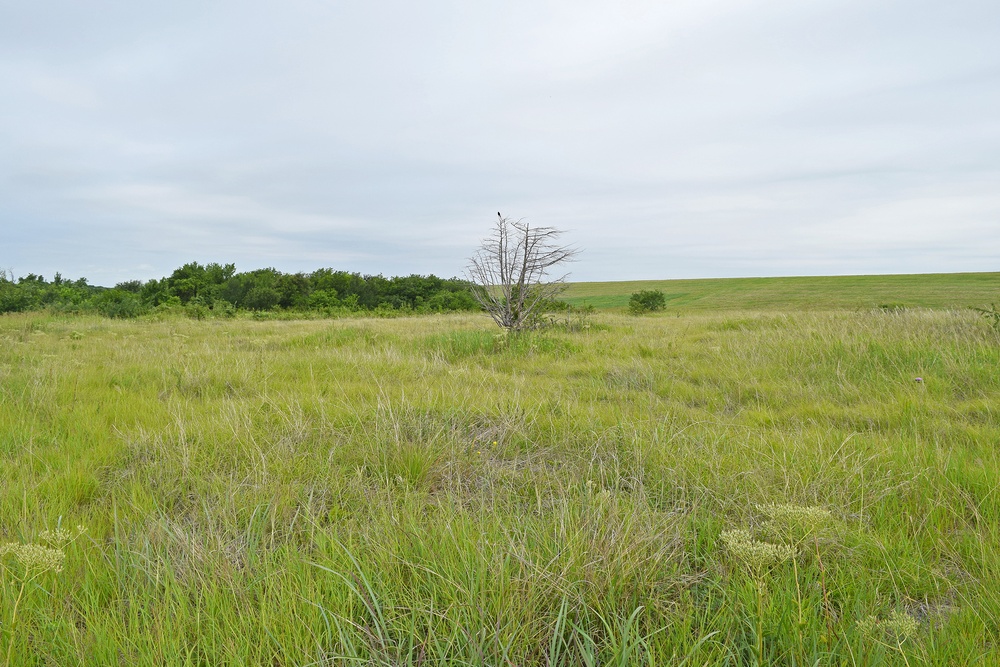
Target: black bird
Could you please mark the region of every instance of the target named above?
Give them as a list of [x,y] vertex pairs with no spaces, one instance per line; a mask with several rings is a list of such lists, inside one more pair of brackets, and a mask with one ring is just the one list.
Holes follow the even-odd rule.
[[498,217],[502,219],[502,214],[501,216],[500,212],[498,212]]

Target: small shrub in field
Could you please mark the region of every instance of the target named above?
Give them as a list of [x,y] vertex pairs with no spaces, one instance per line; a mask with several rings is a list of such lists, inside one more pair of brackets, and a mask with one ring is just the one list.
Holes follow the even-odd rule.
[[985,318],[993,329],[998,333],[1000,333],[1000,308],[995,304],[991,304],[990,308],[973,308]]
[[632,294],[629,303],[629,311],[633,314],[640,314],[664,310],[666,303],[666,298],[663,292],[659,290],[643,290]]
[[878,305],[878,309],[884,312],[892,314],[899,314],[905,312],[907,309],[907,305],[900,303],[883,303]]

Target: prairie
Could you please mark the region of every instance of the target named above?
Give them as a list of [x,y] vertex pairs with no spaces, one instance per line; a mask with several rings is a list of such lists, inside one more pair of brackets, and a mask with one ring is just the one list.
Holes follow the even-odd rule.
[[34,314],[0,316],[0,563],[0,664],[25,665],[914,665],[998,664],[1000,604],[1000,336],[970,310],[861,308],[813,294],[807,311],[761,301],[744,308],[715,304],[641,318],[598,311],[587,328],[506,339],[481,315],[293,321],[158,319],[128,321]]

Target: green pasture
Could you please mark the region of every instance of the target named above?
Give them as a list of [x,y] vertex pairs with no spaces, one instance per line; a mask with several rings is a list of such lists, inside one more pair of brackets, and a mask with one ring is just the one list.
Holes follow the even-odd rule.
[[889,308],[921,308],[950,309],[964,307],[982,307],[1000,299],[1000,273],[956,273],[949,274],[887,275],[710,279],[571,283],[562,298],[576,306],[589,304],[601,309],[626,307],[631,294],[643,290],[660,290],[666,295],[668,311],[708,311],[737,309],[794,311],[811,310]]
[[[679,312],[640,317],[602,311],[578,328],[505,338],[481,315],[293,321],[166,318],[129,321],[36,314],[0,316],[0,665],[384,665],[574,666],[579,665],[997,665],[1000,656],[1000,335],[966,305],[994,300],[998,274],[899,279],[898,290],[869,279],[804,279],[795,298],[812,310],[796,311],[785,280],[680,282],[572,286],[571,298],[606,298],[612,306],[641,286],[690,295]],[[902,311],[861,306],[889,300],[913,306]]]

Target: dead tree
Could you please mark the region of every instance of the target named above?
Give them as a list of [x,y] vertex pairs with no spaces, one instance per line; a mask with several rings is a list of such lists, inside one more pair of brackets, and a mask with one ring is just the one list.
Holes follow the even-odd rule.
[[522,220],[512,220],[498,214],[498,220],[492,234],[484,240],[475,254],[470,259],[465,273],[473,285],[472,291],[476,299],[498,325],[508,331],[516,332],[531,328],[538,322],[541,310],[566,288],[565,274],[553,278],[549,272],[554,268],[573,259],[579,253],[574,247],[557,244],[562,231],[549,227],[533,227]]

